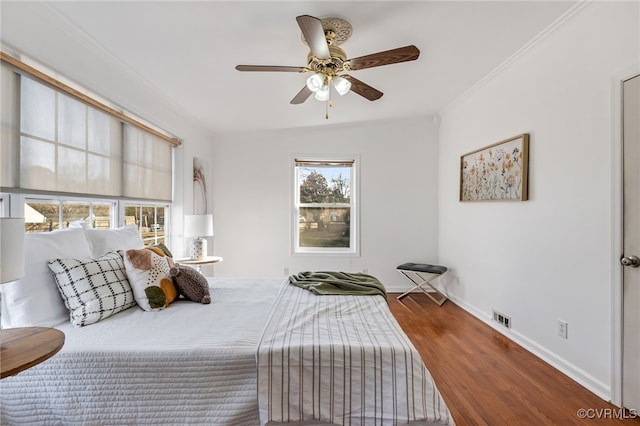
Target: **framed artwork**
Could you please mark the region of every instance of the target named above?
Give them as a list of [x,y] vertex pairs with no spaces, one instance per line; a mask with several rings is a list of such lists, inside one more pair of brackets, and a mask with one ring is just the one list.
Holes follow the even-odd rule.
[[524,201],[528,199],[528,160],[529,134],[522,134],[462,155],[460,163],[460,201]]
[[195,157],[193,159],[193,214],[210,214],[207,195],[208,193],[207,182],[209,165],[205,160]]

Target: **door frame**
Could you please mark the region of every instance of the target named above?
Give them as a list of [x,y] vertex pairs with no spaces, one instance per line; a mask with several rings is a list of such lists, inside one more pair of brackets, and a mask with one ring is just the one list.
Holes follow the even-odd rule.
[[612,314],[611,329],[611,382],[610,399],[612,404],[621,408],[622,404],[623,318],[623,267],[620,263],[620,259],[623,253],[623,130],[623,82],[640,74],[640,62],[633,66],[613,76],[611,82],[612,103],[611,128],[612,136],[611,153],[612,189],[612,246],[611,261],[612,285],[611,310]]

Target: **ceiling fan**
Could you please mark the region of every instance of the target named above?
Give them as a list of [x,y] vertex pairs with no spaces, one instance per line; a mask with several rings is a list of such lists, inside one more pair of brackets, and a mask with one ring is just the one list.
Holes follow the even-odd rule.
[[306,14],[295,18],[302,32],[303,42],[309,46],[310,50],[307,59],[307,67],[287,66],[253,65],[237,65],[236,70],[241,71],[251,71],[313,73],[307,80],[307,84],[298,92],[290,102],[292,104],[300,104],[306,101],[313,93],[316,99],[327,102],[327,109],[331,104],[331,87],[342,96],[351,91],[373,102],[382,97],[383,93],[376,89],[346,73],[352,71],[415,60],[419,57],[420,51],[416,46],[412,45],[348,59],[344,50],[338,47],[351,36],[352,32],[351,24],[342,18],[332,18],[320,19]]

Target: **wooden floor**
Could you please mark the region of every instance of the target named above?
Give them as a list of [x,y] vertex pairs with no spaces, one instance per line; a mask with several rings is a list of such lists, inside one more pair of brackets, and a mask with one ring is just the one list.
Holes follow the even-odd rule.
[[[452,414],[457,425],[590,425],[640,424],[640,418],[631,419],[631,415],[606,402],[577,383],[448,300],[441,308],[422,294],[412,294],[397,302],[396,294],[389,294],[391,311],[421,354]],[[590,418],[580,418],[580,413],[586,413]]]

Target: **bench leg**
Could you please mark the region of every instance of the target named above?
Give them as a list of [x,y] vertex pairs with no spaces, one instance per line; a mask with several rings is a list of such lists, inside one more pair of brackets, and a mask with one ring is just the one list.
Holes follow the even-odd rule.
[[[397,297],[398,301],[399,300],[418,289],[425,293],[430,299],[440,306],[449,298],[432,284],[431,281],[441,276],[441,274],[431,274],[432,276],[426,279],[417,272],[413,271],[397,270],[409,280],[411,281],[414,287]],[[435,297],[422,286],[427,285],[441,297],[439,299]],[[413,273],[413,276],[409,275]]]

